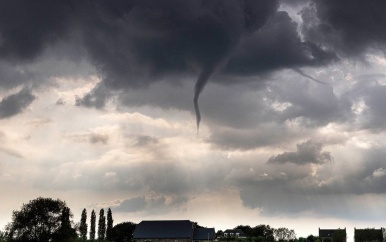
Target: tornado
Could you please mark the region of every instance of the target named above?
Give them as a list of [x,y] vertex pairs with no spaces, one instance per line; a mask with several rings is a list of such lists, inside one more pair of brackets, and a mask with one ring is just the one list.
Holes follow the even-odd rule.
[[214,70],[214,66],[211,66],[204,68],[199,75],[194,88],[194,96],[193,100],[195,111],[196,117],[197,133],[199,132],[199,128],[201,120],[200,108],[199,107],[198,100],[201,93],[209,79],[212,74]]
[[293,68],[294,71],[301,75],[314,81],[321,84],[326,85],[330,85],[330,84],[316,79],[311,76],[308,75],[304,73],[304,72],[297,68]]

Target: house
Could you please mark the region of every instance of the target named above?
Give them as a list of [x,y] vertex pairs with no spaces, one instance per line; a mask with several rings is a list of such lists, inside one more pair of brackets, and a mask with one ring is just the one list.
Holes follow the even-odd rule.
[[364,229],[358,229],[354,228],[354,241],[357,242],[365,242],[374,241],[372,242],[379,241],[377,242],[383,241],[383,234],[384,228],[376,229],[373,228],[373,229],[368,228]]
[[246,234],[240,229],[228,229],[223,232],[223,237],[226,238],[247,238]]
[[345,242],[347,241],[347,237],[346,228],[342,229],[320,229],[319,227],[319,236],[322,242]]
[[194,242],[207,241],[214,241],[215,239],[215,229],[213,228],[196,228],[194,229],[193,240]]
[[142,221],[137,225],[133,234],[133,239],[139,242],[149,242],[153,241],[162,242],[186,242],[213,241],[215,236],[215,232],[214,228],[196,228],[196,224],[188,220],[155,220],[153,221]]

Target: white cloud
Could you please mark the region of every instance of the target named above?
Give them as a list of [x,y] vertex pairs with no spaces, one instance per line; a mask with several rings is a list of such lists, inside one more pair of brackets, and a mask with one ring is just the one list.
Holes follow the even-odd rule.
[[379,178],[382,177],[386,175],[386,169],[380,168],[376,169],[373,173],[373,175],[375,178]]

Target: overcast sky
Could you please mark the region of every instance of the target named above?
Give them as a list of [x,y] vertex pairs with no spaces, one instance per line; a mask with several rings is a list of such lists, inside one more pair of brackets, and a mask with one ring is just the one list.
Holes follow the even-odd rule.
[[347,228],[352,241],[353,228],[385,227],[386,175],[386,121],[386,2],[382,0],[367,1],[353,0],[304,1],[300,0],[215,0],[49,1],[1,1],[0,9],[0,227],[11,221],[12,211],[38,196],[58,198],[66,201],[78,222],[83,207],[88,210],[112,207],[115,222],[161,219],[188,219],[218,230],[232,228],[240,224],[282,226],[294,229],[298,236],[317,235],[319,228]]

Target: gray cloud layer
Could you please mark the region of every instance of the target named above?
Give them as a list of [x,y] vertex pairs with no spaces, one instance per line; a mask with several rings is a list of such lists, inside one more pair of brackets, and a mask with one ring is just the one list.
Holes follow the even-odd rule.
[[329,0],[327,1],[314,1],[310,6],[302,11],[302,18],[304,19],[303,32],[306,36],[310,40],[328,47],[340,54],[351,56],[356,56],[361,54],[370,48],[385,50],[385,46],[386,36],[383,30],[386,26],[386,18],[383,13],[386,9],[386,5],[384,1],[379,0],[373,1],[368,4],[364,4],[361,0],[348,1],[350,0],[337,1]]
[[[60,1],[56,5],[46,0],[38,5],[24,1],[9,2],[1,1],[2,16],[0,28],[1,41],[0,58],[7,61],[25,63],[33,61],[49,47],[54,47],[66,42],[77,47],[61,46],[65,48],[82,50],[62,52],[65,58],[73,58],[83,52],[103,76],[104,85],[112,90],[147,86],[165,76],[184,75],[197,77],[195,100],[212,74],[217,71],[226,75],[237,76],[254,75],[284,68],[321,65],[337,58],[313,42],[301,40],[297,30],[297,24],[291,20],[286,12],[277,12],[278,5],[276,1],[217,1],[154,1],[147,1],[117,1],[113,2],[95,1]],[[103,107],[106,100],[106,91],[101,95],[98,88],[77,102],[87,106]]]
[[22,90],[15,94],[13,94],[2,99],[0,103],[0,119],[4,118],[8,118],[17,114],[24,110],[35,98],[35,97],[31,92],[30,90],[26,89],[22,89]]
[[171,201],[167,201],[166,197],[163,196],[155,198],[148,198],[141,196],[123,200],[115,208],[114,206],[114,211],[121,212],[140,212],[153,213],[151,214],[158,213],[164,213],[170,210],[174,210],[182,205],[188,201],[185,197],[180,197],[172,198]]
[[322,152],[322,144],[318,143],[315,143],[310,140],[305,142],[297,145],[297,152],[286,152],[269,158],[268,163],[275,163],[280,164],[287,163],[294,163],[299,165],[310,164],[310,163],[317,164],[322,164],[326,162],[332,162],[333,158],[330,153],[326,151]]
[[[285,68],[294,68],[326,65],[337,59],[342,55],[357,56],[369,48],[384,50],[384,41],[386,37],[382,35],[385,23],[383,15],[384,3],[379,1],[363,6],[361,1],[350,2],[342,1],[316,1],[308,5],[302,1],[297,1],[290,4],[296,6],[305,5],[300,14],[303,22],[298,33],[298,24],[293,21],[285,11],[278,11],[279,2],[273,1],[213,1],[209,2],[200,0],[190,1],[133,1],[108,2],[100,1],[63,1],[53,4],[49,1],[43,1],[39,5],[26,1],[1,1],[0,50],[1,67],[6,70],[0,74],[0,84],[5,88],[22,85],[36,75],[36,71],[22,72],[8,67],[12,63],[18,63],[22,68],[25,64],[38,61],[48,48],[61,48],[69,51],[51,51],[50,55],[77,61],[87,56],[88,61],[98,70],[104,82],[88,94],[77,99],[77,104],[92,107],[103,108],[110,95],[114,95],[109,90],[119,90],[129,88],[145,87],[155,82],[168,80],[173,82],[190,77],[197,78],[195,100],[213,73],[220,73],[212,80],[226,84],[234,78],[265,74]],[[287,111],[289,117],[304,112],[295,106]],[[325,111],[321,110],[320,114],[327,118]],[[124,92],[119,95],[125,96]]]
[[[135,212],[158,208],[168,209],[186,203],[190,194],[232,186],[239,190],[244,206],[261,209],[267,214],[290,214],[317,210],[322,214],[359,217],[367,215],[354,210],[361,205],[358,198],[370,193],[382,196],[386,194],[386,170],[383,151],[374,147],[362,153],[363,164],[355,170],[341,169],[344,161],[331,162],[336,155],[326,150],[328,137],[313,140],[320,130],[315,129],[333,124],[343,126],[344,132],[357,131],[384,132],[386,116],[384,75],[355,76],[349,87],[342,91],[333,85],[348,75],[349,70],[341,77],[306,72],[320,67],[327,73],[341,60],[366,62],[365,55],[369,53],[385,53],[386,3],[380,0],[365,3],[359,0],[291,1],[257,0],[185,0],[54,1],[45,0],[38,2],[0,0],[0,119],[10,118],[26,110],[35,99],[35,91],[52,84],[52,77],[96,74],[103,80],[88,93],[76,98],[76,105],[103,109],[108,101],[115,100],[119,108],[144,106],[193,111],[192,99],[197,99],[205,86],[205,94],[200,97],[201,111],[210,130],[206,141],[213,145],[213,149],[251,151],[261,148],[282,149],[259,160],[243,161],[214,157],[214,162],[201,162],[202,166],[192,173],[173,156],[162,138],[145,135],[138,135],[122,130],[132,136],[128,147],[142,150],[151,157],[143,161],[146,165],[136,163],[130,166],[117,164],[94,166],[86,161],[82,164],[64,163],[44,170],[44,175],[36,170],[38,178],[33,182],[36,187],[63,189],[71,188],[97,190],[101,188],[94,181],[103,179],[106,191],[112,187],[118,190],[154,194],[154,197],[136,196],[125,200],[115,209],[125,212]],[[115,141],[107,134],[91,131],[65,136],[76,142],[100,147],[109,145]],[[23,157],[8,147],[2,146],[1,151],[16,157]],[[301,8],[297,20],[285,7]],[[58,99],[56,109],[65,106],[65,99]],[[288,145],[297,143],[296,150],[291,150]],[[338,138],[337,143],[344,143],[348,138]],[[115,156],[108,161],[113,164]],[[212,85],[206,85],[210,78]]]

